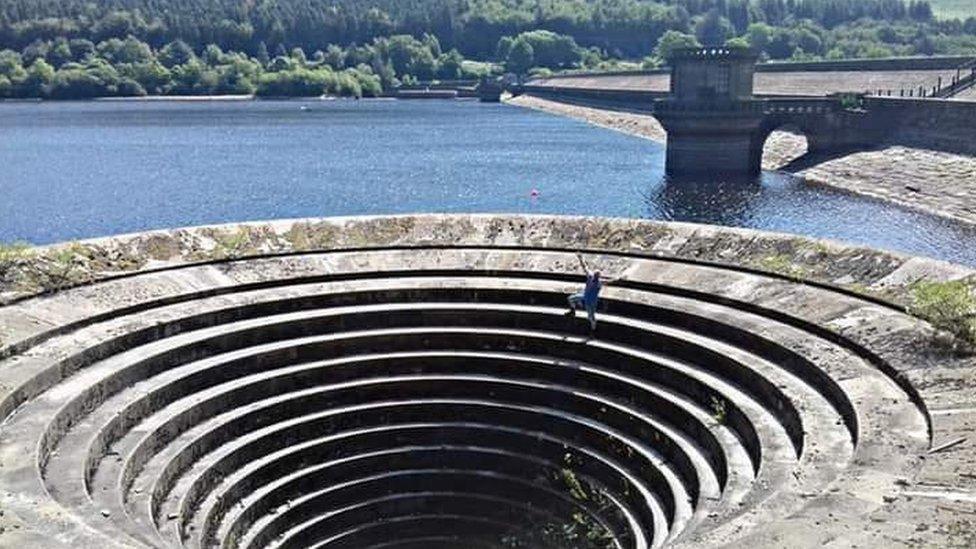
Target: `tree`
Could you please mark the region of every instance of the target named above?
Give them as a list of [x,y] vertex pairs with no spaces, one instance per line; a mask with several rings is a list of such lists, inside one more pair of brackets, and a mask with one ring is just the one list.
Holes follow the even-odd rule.
[[42,97],[48,94],[50,86],[54,80],[55,74],[55,69],[43,59],[38,59],[27,69],[27,76],[22,85],[22,95],[26,97]]
[[220,67],[216,87],[214,91],[218,94],[245,95],[252,95],[256,90],[256,86],[252,81],[248,69],[244,63],[233,63]]
[[95,22],[92,30],[93,34],[92,38],[96,41],[101,41],[113,38],[121,39],[130,36],[142,34],[146,28],[146,23],[142,18],[127,11],[118,10],[107,13],[99,21]]
[[122,75],[139,83],[147,93],[156,94],[162,94],[171,80],[172,76],[169,70],[156,60],[148,62],[131,64],[124,66],[121,70]]
[[441,56],[438,63],[438,67],[437,78],[451,80],[461,78],[464,57],[454,48],[449,52]]
[[108,95],[108,91],[102,81],[96,76],[82,69],[68,69],[57,72],[51,89],[50,96],[59,99],[78,99],[98,97]]
[[73,55],[68,41],[64,37],[59,37],[54,43],[48,54],[47,59],[54,67],[59,67],[69,62],[73,61]]
[[335,85],[330,87],[328,91],[336,95],[343,97],[350,97],[361,98],[363,94],[362,88],[357,78],[355,69],[349,69],[336,75]]
[[766,52],[774,59],[785,59],[791,56],[795,46],[794,46],[791,34],[787,29],[775,28],[766,47]]
[[[874,36],[879,29],[892,29],[888,37],[899,35],[897,40],[882,39],[894,53],[912,53],[914,31],[923,30],[936,42],[937,51],[973,52],[976,23],[933,18],[930,0],[392,0],[272,0],[242,3],[234,0],[7,0],[0,10],[0,47],[24,52],[27,66],[42,57],[57,67],[65,63],[63,40],[68,39],[73,61],[86,62],[69,41],[86,40],[96,43],[133,37],[159,51],[170,40],[182,39],[194,52],[200,53],[211,42],[226,52],[248,52],[265,65],[273,55],[260,54],[262,48],[286,57],[292,47],[301,47],[305,52],[324,51],[331,43],[345,50],[370,46],[375,39],[400,35],[416,37],[436,61],[454,47],[467,57],[505,62],[515,38],[522,33],[547,30],[573,39],[582,50],[595,47],[611,56],[639,59],[649,54],[665,31],[695,33],[709,43],[719,44],[731,35],[722,29],[726,20],[738,36],[747,32],[749,25],[761,22],[789,32],[809,21],[828,31],[819,34],[823,51],[838,51],[850,55],[880,41]],[[573,66],[580,61],[550,63],[544,46],[532,40],[537,65]],[[347,62],[343,68],[374,62],[371,56]],[[187,63],[186,55],[163,63],[169,67]],[[789,55],[800,43],[785,44],[780,54]],[[840,45],[841,41],[860,42],[861,46]],[[587,64],[594,64],[595,57],[587,53]]]
[[440,42],[437,37],[433,35],[428,33],[424,33],[422,40],[423,44],[429,49],[434,57],[440,57],[443,53]]
[[881,45],[871,45],[865,49],[862,55],[866,58],[880,58],[891,57],[893,53],[890,49]]
[[749,25],[752,19],[752,15],[751,11],[752,5],[748,0],[730,0],[727,10],[729,19],[737,34],[741,34],[745,32]]
[[422,80],[432,80],[437,70],[437,61],[430,50],[424,48],[417,53],[419,54],[412,58],[407,68],[406,72],[413,75]]
[[520,38],[514,42],[505,63],[505,68],[508,72],[512,72],[518,74],[526,74],[534,65],[535,56],[533,47],[528,41]]
[[302,66],[306,66],[308,63],[307,57],[304,51],[301,47],[294,47],[290,53],[290,57],[295,60],[298,65]]
[[345,66],[346,54],[344,50],[335,44],[330,44],[325,51],[323,62],[329,66],[336,70],[342,70]]
[[390,61],[397,74],[412,74],[423,80],[427,80],[433,77],[435,60],[429,47],[409,35],[395,35],[384,41],[378,41],[377,45],[386,51],[386,56]]
[[185,64],[172,67],[173,80],[168,93],[179,95],[201,95],[212,94],[217,86],[219,78],[218,73],[194,57]]
[[122,97],[139,97],[147,95],[146,90],[137,82],[131,79],[125,78],[120,81],[115,90],[115,95]]
[[370,66],[373,72],[379,79],[381,87],[384,90],[394,89],[399,83],[391,64],[383,61],[377,57]]
[[50,45],[46,42],[40,40],[36,40],[23,49],[22,56],[24,65],[29,66],[39,59],[45,59],[50,49]]
[[202,56],[202,60],[207,64],[211,66],[216,66],[222,64],[224,54],[220,47],[215,44],[208,44],[204,49]]
[[69,47],[71,51],[72,60],[78,62],[83,62],[95,54],[96,49],[94,43],[86,39],[73,39],[69,41]]
[[184,65],[191,61],[195,56],[193,51],[186,42],[180,40],[176,40],[163,47],[158,56],[158,60],[167,68],[172,68],[179,65]]
[[23,68],[21,55],[13,50],[5,49],[7,50],[0,50],[0,75],[6,76],[12,81],[19,77],[26,78],[26,72]]
[[696,36],[701,43],[707,46],[714,46],[721,45],[733,35],[733,31],[732,26],[728,19],[721,15],[717,9],[712,9],[703,16],[698,22],[695,27],[695,32]]
[[730,38],[724,45],[726,48],[733,49],[750,49],[751,47],[750,43],[746,37],[741,36],[739,37]]
[[511,51],[515,41],[515,39],[510,36],[503,36],[499,41],[496,48],[495,56],[495,60],[499,62],[505,62],[507,59]]
[[808,26],[798,27],[794,32],[793,39],[795,46],[810,54],[819,55],[823,53],[823,42],[820,36]]
[[908,14],[911,18],[917,21],[927,22],[933,20],[933,14],[931,6],[927,1],[923,0],[915,1],[914,0],[909,3]]
[[774,28],[764,23],[753,23],[748,26],[745,37],[752,48],[758,51],[766,51],[774,32]]
[[580,48],[572,37],[544,30],[538,30],[520,34],[515,41],[524,41],[531,45],[534,57],[534,65],[556,68],[574,66],[580,62],[582,57]]
[[363,97],[376,97],[382,94],[383,90],[382,83],[380,77],[372,72],[371,66],[361,65],[353,69],[347,69],[347,71],[354,76],[359,84],[361,91]]
[[290,57],[282,56],[276,56],[269,64],[267,68],[273,72],[290,71],[301,67],[296,60]]
[[658,58],[667,60],[675,50],[686,48],[692,48],[701,46],[696,37],[691,35],[676,31],[667,31],[659,39],[655,48],[655,53]]
[[[712,45],[743,46],[743,38],[765,58],[800,59],[943,53],[976,53],[976,17],[960,20],[935,20],[929,0],[460,0],[328,0],[269,0],[242,8],[232,0],[179,0],[177,10],[171,0],[7,0],[7,9],[0,8],[0,51],[0,73],[3,97],[30,95],[75,96],[156,93],[245,93],[259,84],[260,73],[327,69],[328,93],[374,93],[376,82],[386,90],[402,81],[466,78],[479,71],[464,56],[498,62],[523,74],[532,69],[578,67],[611,68],[617,58],[643,59],[645,66],[657,66],[676,47],[696,46],[702,41]],[[44,64],[31,69],[39,59],[56,70],[53,82]],[[280,54],[272,62],[268,47]],[[303,53],[316,51],[313,63]]]
[[270,58],[268,50],[266,45],[263,41],[258,44],[256,56],[258,62],[262,67],[266,67],[270,62]]
[[154,58],[153,53],[149,45],[130,36],[124,40],[113,38],[99,43],[96,49],[98,55],[109,62],[115,64],[145,62]]
[[257,96],[299,96],[304,97],[319,96],[325,93],[326,89],[331,86],[335,88],[336,76],[330,69],[315,69],[297,68],[292,70],[262,74],[258,81],[256,92]]
[[916,53],[923,55],[935,55],[937,48],[935,42],[929,34],[925,33],[920,33],[913,42],[913,46]]

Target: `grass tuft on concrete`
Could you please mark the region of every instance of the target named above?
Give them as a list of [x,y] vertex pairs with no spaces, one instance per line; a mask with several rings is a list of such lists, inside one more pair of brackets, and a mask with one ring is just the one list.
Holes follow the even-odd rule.
[[915,282],[911,290],[911,301],[908,311],[915,316],[927,321],[936,329],[951,336],[953,348],[971,350],[976,348],[976,288],[972,282],[964,280],[941,282],[923,281]]

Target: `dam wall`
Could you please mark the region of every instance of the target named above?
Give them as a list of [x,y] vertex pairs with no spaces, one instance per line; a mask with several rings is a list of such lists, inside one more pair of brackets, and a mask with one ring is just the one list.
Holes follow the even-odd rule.
[[[756,65],[755,90],[756,95],[828,95],[835,92],[877,93],[908,94],[910,90],[916,97],[920,90],[930,91],[941,83],[945,87],[957,76],[964,77],[972,69],[960,68],[974,62],[976,58],[964,56],[950,57],[906,58],[805,62],[763,63]],[[624,71],[600,73],[561,74],[529,81],[528,85],[564,88],[575,87],[593,89],[625,89],[636,91],[668,92],[670,88],[669,68],[640,71]]]

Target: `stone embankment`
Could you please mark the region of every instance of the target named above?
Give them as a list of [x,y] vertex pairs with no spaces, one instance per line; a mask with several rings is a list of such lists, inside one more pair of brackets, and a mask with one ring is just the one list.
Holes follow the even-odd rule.
[[[975,541],[976,360],[940,349],[931,327],[894,305],[918,278],[953,280],[974,275],[963,267],[830,242],[731,228],[620,219],[477,215],[417,216],[284,221],[161,231],[23,251],[0,266],[0,331],[0,546],[27,549],[193,548],[530,547],[582,549],[676,547],[972,547]],[[565,314],[565,296],[583,283],[576,252],[593,265],[622,278],[604,291],[597,329]]]
[[[763,169],[788,171],[802,176],[809,182],[892,202],[906,207],[976,225],[976,157],[944,152],[913,146],[892,145],[809,162],[804,159],[795,163],[806,151],[805,139],[793,133],[777,130],[767,141],[763,161]],[[521,96],[508,100],[511,104],[583,120],[593,124],[661,142],[666,140],[666,132],[652,115],[614,112],[560,103],[529,96]]]

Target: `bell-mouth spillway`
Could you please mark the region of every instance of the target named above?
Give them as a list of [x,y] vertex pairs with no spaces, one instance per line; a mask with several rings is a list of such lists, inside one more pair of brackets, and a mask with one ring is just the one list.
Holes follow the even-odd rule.
[[[706,248],[719,242],[770,249],[797,246],[851,258],[841,246],[735,229],[590,218],[458,215],[304,220],[155,232],[76,244],[87,258],[106,263],[53,292],[24,278],[7,286],[0,359],[1,503],[18,528],[3,534],[25,547],[349,548],[384,547],[700,547],[717,545],[816,546],[827,540],[877,541],[876,533],[862,528],[917,471],[932,439],[925,399],[905,372],[923,359],[916,345],[890,345],[926,333],[928,326],[879,300],[828,284],[798,282],[797,276],[711,260]],[[604,288],[598,326],[591,332],[584,315],[567,317],[566,297],[582,283],[576,252],[620,282]],[[879,252],[869,258],[878,280],[918,264]]]

